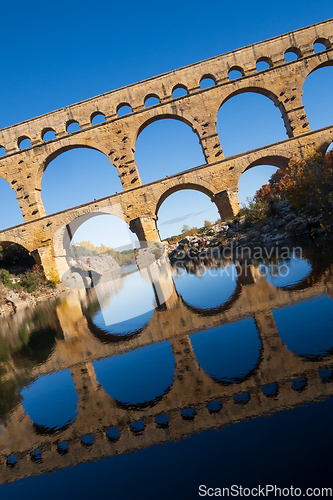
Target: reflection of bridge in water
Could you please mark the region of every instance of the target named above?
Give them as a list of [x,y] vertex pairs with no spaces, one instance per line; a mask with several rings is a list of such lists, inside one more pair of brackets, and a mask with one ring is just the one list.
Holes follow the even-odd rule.
[[[78,399],[77,419],[70,425],[52,434],[41,433],[19,404],[1,430],[0,439],[0,482],[11,481],[80,463],[136,450],[169,441],[176,441],[191,434],[272,413],[316,400],[326,398],[333,394],[333,384],[321,378],[320,369],[333,367],[333,354],[313,360],[293,354],[281,340],[271,310],[292,305],[332,291],[330,272],[326,271],[315,283],[301,289],[281,289],[270,286],[265,278],[256,273],[240,276],[232,301],[211,315],[204,315],[188,307],[174,289],[164,308],[157,308],[151,319],[141,331],[125,341],[105,343],[100,341],[90,329],[80,293],[72,293],[56,308],[64,339],[57,339],[53,352],[43,364],[34,368],[31,373],[31,380],[58,370],[70,369]],[[97,380],[92,363],[97,360],[117,355],[165,340],[170,342],[175,363],[173,383],[162,395],[144,405],[124,405],[111,398]],[[236,322],[249,317],[254,318],[261,345],[259,362],[239,383],[222,384],[211,377],[198,364],[189,335],[214,327]],[[274,395],[268,396],[262,389],[269,384],[276,384]],[[17,454],[17,464],[13,467],[7,466],[7,457]],[[118,428],[119,435],[112,439],[108,438],[108,429]],[[94,443],[88,446],[82,443],[82,438],[90,434]],[[58,443],[68,442],[68,453],[62,453]],[[294,379],[304,379],[300,390],[295,390]],[[32,454],[37,448],[41,453],[41,460],[35,460]],[[242,404],[236,398],[241,394],[246,397]],[[13,368],[8,377],[16,375]],[[158,418],[164,415],[163,424]],[[91,290],[90,302],[95,292]]]

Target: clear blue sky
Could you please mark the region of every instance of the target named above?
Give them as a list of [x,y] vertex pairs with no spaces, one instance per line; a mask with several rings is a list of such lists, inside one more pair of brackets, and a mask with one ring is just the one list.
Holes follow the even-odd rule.
[[[1,9],[2,24],[0,34],[2,50],[2,75],[0,83],[0,128],[7,126],[119,87],[256,42],[330,18],[333,13],[331,0],[292,2],[284,0],[277,4],[270,2],[225,2],[219,1],[166,3],[148,1],[134,2],[97,1],[37,2],[5,2]],[[61,155],[48,166],[44,176],[42,196],[47,214],[122,190],[115,169],[102,154],[89,150],[74,150]],[[247,93],[229,100],[220,111],[218,117],[218,131],[225,156],[287,138],[279,111],[268,98],[257,94]],[[143,183],[204,163],[202,152],[197,138],[187,126],[174,120],[162,120],[147,127],[139,137],[136,147],[136,158]],[[217,210],[208,198],[200,193],[183,191],[168,198],[160,209],[158,225],[162,237],[179,233],[183,224],[201,226],[205,219],[213,221],[218,218]],[[333,67],[318,70],[305,82],[303,98],[312,130],[332,123],[333,96]],[[102,242],[114,246],[123,244],[126,240],[122,225],[109,215],[85,224],[76,235],[76,240],[89,239],[97,244]],[[14,192],[0,178],[0,229],[22,222]],[[240,184],[240,201],[253,194],[270,176],[273,167],[258,167],[242,177]],[[154,161],[156,148],[163,160],[157,166]]]

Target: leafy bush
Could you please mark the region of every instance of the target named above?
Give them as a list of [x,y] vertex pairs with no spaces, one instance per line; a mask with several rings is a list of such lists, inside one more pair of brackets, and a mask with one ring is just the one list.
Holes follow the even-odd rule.
[[50,271],[49,279],[48,280],[46,284],[51,288],[55,288],[56,286],[57,285],[61,283],[61,281],[58,272],[52,268]]
[[0,269],[0,281],[6,286],[10,286],[12,283],[10,276],[10,274],[8,270],[4,269]]
[[28,293],[32,293],[38,289],[38,276],[31,271],[27,271],[21,280],[21,285]]
[[247,206],[242,208],[243,215],[245,215],[245,221],[246,225],[252,224],[256,224],[256,223],[265,221],[267,217],[269,209],[269,205],[268,201],[258,201],[254,198],[255,199],[247,199]]

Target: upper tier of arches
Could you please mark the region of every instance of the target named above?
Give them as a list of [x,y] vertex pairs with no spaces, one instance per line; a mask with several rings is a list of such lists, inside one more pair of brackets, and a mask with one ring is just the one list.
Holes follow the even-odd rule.
[[[106,121],[121,119],[125,120],[134,113],[145,111],[148,99],[155,97],[157,107],[174,100],[187,99],[199,92],[214,92],[221,86],[225,89],[230,77],[230,73],[236,70],[239,74],[232,86],[244,78],[258,77],[265,78],[266,73],[283,67],[287,77],[288,72],[295,73],[295,68],[290,69],[290,65],[297,63],[302,70],[298,76],[301,80],[318,67],[332,63],[332,53],[331,20],[293,32],[293,44],[288,34],[233,51],[157,77],[117,90],[34,119],[3,130],[0,136],[0,145],[8,153],[20,151],[23,141],[29,139],[32,147],[73,134],[77,134],[88,128],[100,126]],[[45,134],[50,130],[54,133],[53,139],[46,138]],[[274,86],[274,79],[269,76],[265,82]],[[177,89],[183,89],[184,95],[173,95]],[[266,64],[266,69],[257,66]],[[120,111],[126,107],[126,114]],[[76,130],[70,128],[76,123]],[[287,60],[291,55],[295,60]]]

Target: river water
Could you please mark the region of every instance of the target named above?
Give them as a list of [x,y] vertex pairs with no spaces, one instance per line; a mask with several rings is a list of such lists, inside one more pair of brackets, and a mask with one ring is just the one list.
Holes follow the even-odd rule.
[[162,256],[122,270],[123,274],[102,279],[91,288],[77,288],[57,299],[0,320],[0,499],[60,498],[171,499],[193,499],[229,491],[229,495],[255,498],[260,491],[274,497],[273,487],[280,488],[281,494],[304,494],[309,487],[316,497],[325,497],[318,488],[332,487],[333,333],[333,269],[330,259],[306,246],[283,253],[281,248],[268,258],[248,259],[237,256],[222,259],[208,258],[172,268]]

